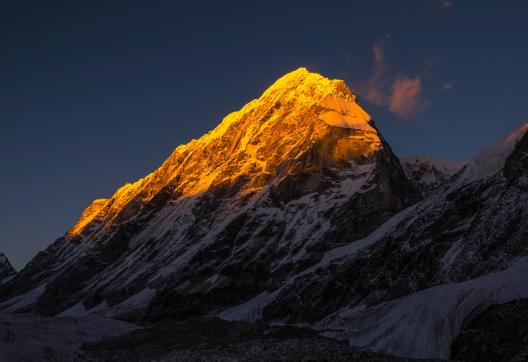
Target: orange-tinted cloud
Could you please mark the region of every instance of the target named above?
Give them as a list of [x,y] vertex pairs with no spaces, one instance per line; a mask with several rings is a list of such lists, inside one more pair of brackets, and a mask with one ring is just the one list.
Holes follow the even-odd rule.
[[387,34],[383,39],[379,41],[373,46],[374,62],[374,70],[371,76],[361,87],[360,92],[366,100],[379,106],[383,106],[386,102],[386,97],[384,89],[385,83],[384,77],[385,67],[386,69],[384,51],[385,41],[390,37]]
[[400,119],[408,120],[412,118],[426,107],[430,103],[423,94],[422,79],[428,76],[439,61],[437,56],[425,59],[423,68],[417,76],[413,77],[405,76],[396,78],[387,72],[387,64],[385,54],[385,43],[389,38],[389,34],[381,40],[375,43],[372,49],[374,57],[374,69],[369,79],[362,84],[359,88],[359,94],[369,102],[381,107],[385,107]]
[[389,110],[401,119],[410,119],[427,106],[428,102],[423,95],[421,77],[418,76],[414,78],[406,77],[399,78],[394,81],[391,88],[391,94],[389,100]]

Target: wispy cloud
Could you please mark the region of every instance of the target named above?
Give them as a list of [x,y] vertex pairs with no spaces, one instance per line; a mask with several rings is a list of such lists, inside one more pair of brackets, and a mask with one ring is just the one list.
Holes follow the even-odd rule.
[[449,90],[453,88],[455,84],[455,82],[453,81],[449,82],[445,82],[441,84],[440,89],[440,90],[444,92]]
[[419,76],[414,78],[408,77],[402,77],[395,80],[392,84],[388,107],[391,112],[401,119],[409,119],[415,116],[415,115],[426,107],[429,101],[424,98],[423,94],[421,77]]
[[359,88],[359,92],[362,97],[369,102],[381,107],[387,107],[389,111],[396,115],[400,119],[408,120],[412,118],[419,112],[425,108],[429,103],[424,96],[422,86],[422,79],[435,65],[438,61],[437,57],[428,58],[424,63],[424,69],[415,77],[402,76],[394,78],[387,71],[387,64],[385,54],[385,44],[389,38],[389,34],[382,39],[375,43],[372,49],[374,58],[374,69],[369,79],[362,84]]
[[385,84],[384,75],[386,66],[384,50],[385,42],[389,39],[390,35],[386,35],[384,38],[375,43],[373,47],[374,63],[374,69],[371,76],[360,88],[360,92],[366,100],[379,106],[383,106],[386,102],[385,98],[386,98],[384,90]]

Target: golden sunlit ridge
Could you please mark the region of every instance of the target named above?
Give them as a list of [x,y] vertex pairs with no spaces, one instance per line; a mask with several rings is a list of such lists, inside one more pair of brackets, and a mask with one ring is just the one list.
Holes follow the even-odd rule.
[[361,156],[368,156],[383,146],[375,128],[370,124],[371,118],[359,105],[356,97],[342,80],[331,80],[304,68],[300,68],[280,78],[263,93],[260,98],[252,100],[241,109],[226,116],[216,128],[199,139],[177,147],[169,157],[157,170],[133,183],[124,185],[110,199],[97,199],[83,212],[79,221],[68,231],[67,236],[89,235],[105,229],[116,223],[128,220],[141,212],[143,205],[148,203],[165,188],[169,187],[173,198],[188,197],[202,193],[214,185],[233,185],[242,178],[246,178],[245,191],[257,190],[263,188],[309,154],[316,154],[318,167],[324,167]]

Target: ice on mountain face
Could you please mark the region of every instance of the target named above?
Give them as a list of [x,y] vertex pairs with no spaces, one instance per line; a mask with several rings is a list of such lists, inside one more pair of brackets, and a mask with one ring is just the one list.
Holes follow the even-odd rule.
[[325,109],[325,112],[320,115],[320,119],[330,125],[345,128],[376,132],[374,128],[368,123],[371,119],[370,115],[360,107],[354,99],[346,99],[340,96],[334,95],[328,95],[317,104]]
[[346,307],[327,317],[314,326],[326,335],[338,339],[346,338],[353,345],[402,356],[420,358],[449,358],[451,340],[458,334],[464,320],[468,315],[480,311],[491,305],[528,297],[528,260],[522,258],[506,270],[485,275],[475,279],[459,283],[445,284],[420,291],[414,294],[374,306]]
[[[363,148],[370,153],[381,146],[381,142],[374,127],[369,124],[371,117],[359,106],[350,90],[342,80],[330,80],[317,73],[311,73],[305,68],[300,68],[285,75],[272,84],[260,97],[249,102],[241,109],[226,116],[216,128],[199,139],[177,147],[167,161],[154,172],[131,184],[127,184],[117,190],[111,198],[96,200],[85,210],[76,225],[69,230],[68,236],[73,237],[80,236],[86,231],[86,237],[93,238],[92,232],[100,234],[107,230],[121,214],[126,213],[129,221],[133,217],[129,214],[136,210],[136,215],[141,212],[141,207],[133,207],[148,204],[175,175],[181,177],[182,187],[177,190],[189,198],[204,192],[217,181],[228,182],[237,177],[255,173],[269,174],[274,172],[269,165],[277,165],[293,154],[302,154],[303,140],[312,137],[316,138],[320,135],[314,132],[310,125],[316,118],[308,116],[315,105],[321,107],[319,118],[329,125],[360,131],[368,131],[368,135],[349,135],[350,142],[345,147],[351,148],[353,142],[358,146],[363,143],[371,145]],[[270,145],[274,145],[273,150],[281,150],[283,153],[264,154]],[[231,180],[220,180],[228,168]],[[214,154],[221,154],[220,159],[215,158]]]
[[83,211],[81,216],[77,223],[70,229],[69,233],[73,235],[78,233],[86,227],[89,223],[93,221],[93,220],[106,204],[108,204],[110,200],[108,199],[96,199]]
[[502,169],[508,157],[513,151],[519,140],[525,135],[528,130],[528,122],[525,122],[520,128],[493,144],[483,149],[472,159],[467,164],[457,184],[460,185],[466,184],[485,178],[493,176]]
[[482,149],[478,154],[465,164],[458,162],[448,162],[429,156],[410,156],[402,159],[402,165],[407,176],[416,183],[419,188],[427,194],[433,189],[444,183],[457,172],[462,169],[461,174],[457,176],[457,180],[452,184],[452,188],[456,188],[473,182],[493,176],[502,169],[508,157],[512,152],[518,142],[528,130],[528,121],[518,129],[491,145]]
[[424,196],[445,183],[464,166],[464,162],[451,162],[443,160],[430,156],[409,156],[401,159],[401,164],[406,175],[420,190]]

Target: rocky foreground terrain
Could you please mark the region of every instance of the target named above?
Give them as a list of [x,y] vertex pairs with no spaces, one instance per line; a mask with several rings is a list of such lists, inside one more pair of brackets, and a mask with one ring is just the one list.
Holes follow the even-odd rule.
[[354,347],[345,342],[319,336],[316,332],[309,329],[290,326],[273,326],[236,321],[231,322],[216,318],[206,317],[179,322],[171,321],[163,322],[145,330],[139,330],[130,334],[84,345],[79,357],[82,361],[146,361],[150,360],[167,361],[243,361],[251,362],[266,361],[406,361],[412,361],[412,359],[389,356]]
[[76,355],[78,350],[84,343],[97,341],[102,338],[124,334],[140,327],[139,326],[107,318],[93,316],[81,318],[63,318],[47,317],[24,314],[0,314],[0,361],[12,362],[27,361],[70,361],[77,360]]

